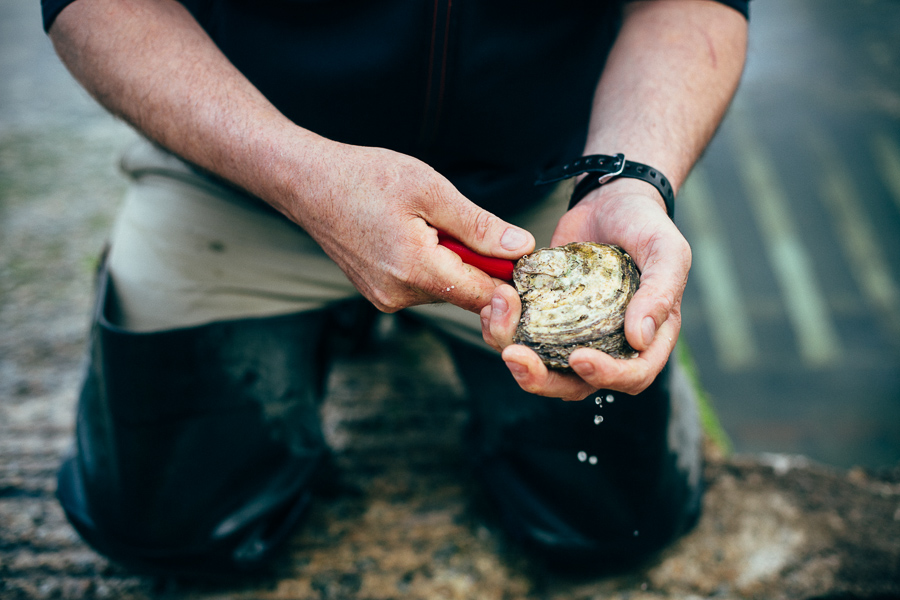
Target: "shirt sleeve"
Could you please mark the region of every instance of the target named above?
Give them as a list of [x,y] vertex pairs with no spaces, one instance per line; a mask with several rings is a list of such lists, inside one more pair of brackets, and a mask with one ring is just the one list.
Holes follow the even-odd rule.
[[67,6],[76,0],[41,0],[41,4],[43,20],[44,31],[47,32],[60,12]]
[[740,12],[745,18],[749,18],[749,4],[750,0],[715,0],[721,3],[731,7]]

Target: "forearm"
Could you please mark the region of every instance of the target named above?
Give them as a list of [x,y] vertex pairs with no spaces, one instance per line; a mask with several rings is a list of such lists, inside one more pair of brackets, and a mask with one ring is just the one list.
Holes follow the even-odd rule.
[[713,135],[735,91],[743,68],[746,52],[747,22],[738,12],[721,4],[707,0],[646,0],[627,3],[621,31],[613,48],[596,92],[585,154],[624,153],[629,159],[651,165],[662,171],[677,190]]
[[140,132],[194,164],[227,179],[282,209],[297,202],[298,190],[313,198],[319,192],[315,189],[327,175],[322,157],[338,145],[300,128],[281,115],[227,59],[182,5],[170,0],[119,1],[101,0],[78,0],[61,12],[49,34],[62,60],[85,88],[107,109],[134,125]]

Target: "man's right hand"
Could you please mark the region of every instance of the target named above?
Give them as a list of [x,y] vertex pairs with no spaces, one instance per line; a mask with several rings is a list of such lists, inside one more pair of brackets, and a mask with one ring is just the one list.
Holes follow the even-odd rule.
[[304,228],[342,269],[357,289],[381,311],[392,312],[414,305],[445,301],[477,313],[490,301],[491,293],[500,282],[478,269],[463,263],[456,254],[438,244],[437,229],[444,231],[481,255],[515,260],[533,250],[535,242],[531,234],[502,220],[466,199],[450,182],[426,164],[412,157],[385,149],[334,144],[330,146],[322,180],[333,182],[317,194],[302,189],[303,195],[278,208]]

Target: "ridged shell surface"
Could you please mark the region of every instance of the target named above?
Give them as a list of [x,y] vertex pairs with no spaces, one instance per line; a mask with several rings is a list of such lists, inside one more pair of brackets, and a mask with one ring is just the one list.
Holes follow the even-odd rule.
[[631,358],[637,355],[626,341],[624,333],[624,317],[626,308],[639,284],[639,273],[631,257],[618,246],[588,242],[576,242],[561,247],[540,249],[518,260],[514,273],[514,283],[522,302],[522,313],[513,341],[531,347],[550,368],[569,370],[568,357],[576,348],[585,347],[595,348],[618,358]]

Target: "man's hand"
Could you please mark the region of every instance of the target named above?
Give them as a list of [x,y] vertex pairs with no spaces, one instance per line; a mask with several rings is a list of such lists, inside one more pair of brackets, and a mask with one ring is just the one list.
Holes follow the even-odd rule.
[[476,313],[488,303],[493,291],[501,282],[466,264],[455,253],[439,245],[436,228],[446,232],[479,254],[514,260],[534,249],[534,238],[530,233],[507,223],[469,201],[446,179],[420,160],[385,149],[338,145],[331,164],[342,166],[332,179],[337,183],[324,198],[306,198],[279,208],[309,232],[347,275],[356,288],[382,311],[392,312],[418,304],[446,301]]
[[531,393],[579,401],[599,388],[612,389],[635,395],[649,386],[664,366],[677,340],[681,323],[680,305],[691,262],[690,247],[665,212],[657,192],[648,184],[633,180],[616,180],[590,194],[560,220],[550,245],[559,246],[575,241],[592,241],[619,245],[632,256],[641,272],[641,284],[626,312],[625,331],[627,340],[640,354],[634,359],[614,359],[605,353],[591,349],[579,349],[572,353],[569,362],[575,374],[567,374],[547,369],[536,353],[524,346],[511,344],[521,310],[518,294],[511,286],[506,285],[496,288],[490,304],[481,311],[482,331],[485,341],[502,352],[502,357],[520,386]]

